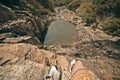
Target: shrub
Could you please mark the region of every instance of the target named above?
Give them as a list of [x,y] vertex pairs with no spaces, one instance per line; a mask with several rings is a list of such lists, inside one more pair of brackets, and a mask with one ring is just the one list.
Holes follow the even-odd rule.
[[53,2],[56,7],[61,6],[66,6],[73,0],[52,0],[50,1],[54,1]]
[[80,0],[74,0],[70,2],[67,6],[70,10],[76,10],[80,5]]
[[107,33],[114,36],[119,36],[120,38],[120,18],[112,18],[114,19],[110,19],[103,22],[102,27],[103,25],[103,30]]

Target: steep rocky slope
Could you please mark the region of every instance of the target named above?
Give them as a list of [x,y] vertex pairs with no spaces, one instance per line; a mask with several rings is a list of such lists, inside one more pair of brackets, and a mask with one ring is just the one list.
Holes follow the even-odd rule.
[[[118,37],[114,37],[106,34],[102,31],[98,29],[94,30],[90,27],[86,26],[82,21],[83,19],[74,12],[69,10],[65,7],[61,7],[55,8],[55,13],[54,15],[50,15],[49,18],[45,14],[49,15],[53,9],[53,8],[49,6],[53,5],[48,1],[50,0],[30,0],[32,1],[24,0],[3,0],[5,1],[0,1],[1,2],[0,7],[1,12],[0,13],[0,67],[0,80],[42,80],[44,76],[44,75],[48,74],[49,69],[53,65],[57,65],[61,72],[61,79],[64,80],[68,80],[70,77],[70,72],[69,68],[70,64],[70,61],[74,58],[81,60],[85,66],[89,71],[89,73],[93,76],[94,80],[118,80],[120,79],[119,74],[120,76],[120,46],[119,42],[120,38]],[[41,43],[44,39],[45,33],[47,28],[46,27],[51,19],[56,20],[56,19],[60,19],[68,21],[72,23],[76,26],[76,35],[74,36],[75,40],[74,44],[57,44],[49,46],[46,47],[46,50],[41,49],[37,48],[40,47]],[[9,6],[7,2],[11,3]],[[20,3],[16,3],[16,1],[18,2]],[[77,0],[75,0],[76,3]]]
[[51,2],[49,0],[45,1],[39,0],[40,1],[36,0],[29,1],[25,0],[24,1],[22,0],[3,0],[5,1],[0,1],[0,11],[1,9],[0,16],[0,42],[3,43],[20,43],[18,42],[30,43],[36,45],[41,45],[41,44],[44,40],[45,34],[47,29],[47,25],[48,25],[50,21],[47,17],[48,14],[51,14],[52,10],[53,12],[53,7]]
[[0,80],[42,80],[44,76],[44,75],[48,74],[49,68],[49,67],[51,64],[53,60],[53,53],[52,53],[48,51],[38,49],[37,47],[29,44],[25,44],[22,43],[18,44],[0,44]]
[[[42,46],[42,42],[44,41],[45,34],[47,29],[47,26],[51,20],[50,21],[47,17],[48,14],[52,14],[50,13],[53,12],[53,8],[51,2],[48,0],[45,1],[41,0],[29,0],[31,1],[25,0],[1,0],[0,3],[0,80],[42,80],[44,76],[44,75],[48,74],[49,69],[49,65],[50,66],[48,61],[52,61],[50,60],[48,60],[47,56],[49,56],[49,58],[53,55],[52,53],[44,50],[40,50],[38,49]],[[23,43],[27,43],[28,44],[23,44]],[[29,44],[34,44],[32,45],[31,45]],[[33,46],[33,45],[35,45],[37,46]],[[17,43],[22,43],[20,44]]]

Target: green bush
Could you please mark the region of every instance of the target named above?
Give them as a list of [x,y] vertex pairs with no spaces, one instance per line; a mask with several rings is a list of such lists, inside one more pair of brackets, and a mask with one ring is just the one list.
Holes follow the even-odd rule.
[[8,9],[10,8],[4,7],[1,3],[0,5],[0,24],[2,24],[10,20],[15,20],[17,18],[14,12],[10,10]]
[[86,24],[88,25],[94,22],[95,22],[95,17],[93,16],[85,16],[87,17],[83,17],[84,22],[88,23]]
[[107,33],[114,36],[119,36],[120,38],[120,18],[112,18],[114,19],[110,19],[103,22],[102,27],[103,25],[103,30]]
[[55,7],[62,6],[66,6],[73,0],[51,0],[55,6]]
[[67,6],[70,10],[76,10],[80,5],[80,0],[74,0],[70,2]]
[[82,20],[88,24],[86,25],[89,25],[95,22],[98,22],[99,25],[99,21],[101,25],[102,23],[103,29],[105,32],[114,36],[120,36],[120,0],[80,0],[80,5],[76,10],[79,15],[84,19]]
[[7,6],[12,8],[13,9],[17,9],[18,11],[18,9],[22,11],[27,11],[32,13],[36,15],[41,15],[41,13],[44,14],[49,14],[49,13],[54,11],[52,2],[49,0],[1,0],[0,3],[1,3]]
[[20,4],[19,0],[0,0],[0,4],[1,3],[9,7],[13,7],[15,5],[19,5]]

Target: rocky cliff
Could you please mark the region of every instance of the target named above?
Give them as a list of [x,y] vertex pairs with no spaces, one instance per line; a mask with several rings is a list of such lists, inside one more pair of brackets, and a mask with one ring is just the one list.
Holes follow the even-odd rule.
[[[48,74],[48,72],[50,68],[50,66],[52,66],[56,64],[62,71],[64,73],[63,71],[68,71],[69,67],[69,60],[64,56],[59,55],[55,56],[56,55],[52,52],[41,49],[38,48],[38,47],[28,44],[22,43],[18,43],[20,44],[0,44],[0,80],[43,80],[43,77]],[[63,80],[67,80],[65,79],[63,78]]]
[[24,43],[28,43],[40,46],[44,40],[45,35],[47,28],[48,23],[49,25],[50,20],[48,20],[47,15],[52,13],[51,12],[53,11],[53,7],[51,2],[49,0],[45,1],[39,0],[40,1],[36,0],[29,1],[25,0],[24,1],[22,0],[3,0],[5,1],[0,1],[0,11],[1,9],[0,16],[0,43],[18,43],[22,42]]
[[[86,26],[82,21],[83,19],[76,13],[70,10],[65,7],[60,7],[53,9],[52,3],[48,0],[3,0],[5,1],[0,1],[0,34],[0,80],[42,80],[44,76],[44,75],[48,74],[48,72],[51,66],[55,65],[59,66],[58,67],[61,71],[61,79],[64,80],[68,80],[70,77],[70,61],[73,59],[78,59],[83,62],[85,66],[89,71],[89,72],[95,80],[118,80],[120,79],[119,74],[120,76],[120,44],[119,42],[120,38],[118,37],[114,37],[106,34],[102,31],[98,29],[95,30],[90,27]],[[41,45],[44,40],[45,32],[46,34],[47,27],[46,27],[51,19],[55,20],[60,19],[68,21],[72,23],[76,26],[76,33],[74,37],[75,39],[74,44],[57,44],[49,46],[46,47],[46,50],[42,49],[40,49]],[[74,0],[68,5],[70,6],[80,0]],[[55,14],[48,17],[47,15],[51,14],[55,9]],[[67,2],[61,5],[65,5],[68,4],[70,0]],[[76,9],[79,7],[75,8]]]
[[[17,80],[15,79],[20,80],[42,80],[44,75],[48,72],[49,66],[48,68],[45,64],[44,66],[45,62],[47,64],[44,60],[49,59],[46,57],[52,54],[48,52],[44,52],[44,50],[40,50],[36,47],[28,44],[1,44],[0,51],[0,73],[1,71],[0,76],[0,80]],[[45,58],[47,59],[42,59]]]
[[[49,64],[47,56],[51,57],[53,53],[42,50],[40,50],[38,49],[42,46],[42,42],[44,41],[45,34],[47,29],[47,25],[48,25],[50,21],[47,16],[49,14],[54,11],[53,8],[52,3],[48,0],[45,1],[41,0],[29,0],[31,1],[25,0],[3,0],[5,1],[0,1],[0,80],[42,80],[44,76],[44,75],[48,74],[49,68],[48,66]],[[23,43],[27,43],[28,44],[23,44]],[[35,45],[37,46],[32,46]],[[45,52],[45,56],[44,54]]]

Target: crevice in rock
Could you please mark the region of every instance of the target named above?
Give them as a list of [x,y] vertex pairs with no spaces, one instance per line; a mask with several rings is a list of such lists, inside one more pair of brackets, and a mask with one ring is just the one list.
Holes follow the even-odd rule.
[[9,59],[7,60],[1,60],[4,61],[0,63],[0,66],[3,66],[10,61]]
[[48,30],[49,26],[51,22],[49,22],[45,24],[45,27],[43,31],[42,31],[40,35],[41,35],[40,38],[40,40],[42,43],[43,44]]

